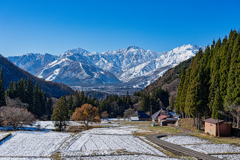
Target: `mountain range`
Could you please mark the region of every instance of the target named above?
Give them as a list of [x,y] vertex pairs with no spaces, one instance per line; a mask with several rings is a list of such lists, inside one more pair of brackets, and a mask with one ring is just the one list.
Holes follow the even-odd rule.
[[62,54],[57,56],[46,53],[45,54],[33,53],[26,53],[22,55],[6,57],[12,62],[19,67],[29,72],[38,77],[46,80],[64,83],[76,89],[78,88],[82,90],[95,90],[101,86],[108,86],[113,84],[117,86],[141,89],[153,82],[162,75],[169,69],[175,66],[181,62],[194,56],[200,47],[204,50],[206,48],[200,46],[187,44],[173,49],[170,51],[161,53],[149,50],[145,50],[136,46],[131,46],[127,48],[114,51],[106,51],[101,53],[95,52],[91,53],[81,48],[73,49],[67,51]]

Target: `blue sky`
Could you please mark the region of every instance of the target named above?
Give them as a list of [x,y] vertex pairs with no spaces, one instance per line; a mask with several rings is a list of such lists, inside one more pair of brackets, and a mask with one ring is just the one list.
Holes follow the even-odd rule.
[[126,48],[131,45],[135,45],[145,49],[149,49],[160,52],[167,51],[184,44],[189,44],[206,45],[211,44],[213,38],[217,39],[229,34],[230,30],[235,28],[237,31],[240,27],[240,0],[234,0],[199,1],[191,0],[187,1],[181,0],[146,0],[144,1],[138,0],[67,0],[63,1],[59,0],[0,0],[0,53],[4,56],[19,55],[27,52],[40,53],[48,53],[56,55],[61,54],[66,50],[80,47],[91,52],[93,51],[102,52],[108,50],[115,50],[121,48]]

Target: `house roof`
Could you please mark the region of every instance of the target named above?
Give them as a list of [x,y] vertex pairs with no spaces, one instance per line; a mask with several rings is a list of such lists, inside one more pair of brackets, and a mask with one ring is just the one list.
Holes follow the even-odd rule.
[[162,115],[160,116],[157,116],[159,117],[157,118],[164,119],[168,117],[170,116]]
[[168,110],[167,110],[163,108],[161,109],[155,113],[151,116],[152,119],[156,119],[159,117],[157,116],[166,115],[171,115]]
[[139,118],[150,118],[149,114],[148,116],[144,111],[136,111],[132,116],[136,117],[137,116]]
[[151,116],[152,119],[156,119],[160,114],[162,110],[161,108],[160,110],[155,113]]
[[224,122],[224,120],[221,120],[209,118],[210,119],[205,119],[204,121],[209,123],[216,124],[219,122],[220,123]]

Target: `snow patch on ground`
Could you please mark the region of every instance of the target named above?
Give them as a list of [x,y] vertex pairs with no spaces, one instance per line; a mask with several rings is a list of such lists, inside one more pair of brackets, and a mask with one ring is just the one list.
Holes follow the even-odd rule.
[[240,158],[240,154],[228,154],[226,155],[212,155],[210,156],[221,158],[219,159],[230,160],[239,160]]
[[202,144],[200,145],[184,145],[184,147],[200,152],[207,154],[226,153],[236,153],[240,152],[240,147],[234,146],[236,145],[226,144]]
[[136,132],[149,132],[151,131],[143,130],[139,129],[133,126],[125,126],[123,127],[106,128],[92,128],[94,129],[84,131],[83,133],[92,134],[111,134],[124,135],[128,135],[132,134]]
[[213,143],[213,142],[203,139],[197,137],[191,136],[185,135],[187,136],[175,136],[163,137],[159,139],[172,143],[180,145],[187,144],[200,144],[209,143]]

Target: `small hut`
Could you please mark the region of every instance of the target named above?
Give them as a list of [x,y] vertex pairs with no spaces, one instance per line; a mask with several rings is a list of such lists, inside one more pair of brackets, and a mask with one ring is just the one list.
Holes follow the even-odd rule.
[[218,136],[218,122],[219,124],[219,128],[220,136],[230,136],[231,134],[231,123],[226,122],[223,120],[209,118],[209,119],[204,120],[205,124],[205,133],[207,133],[213,136]]

